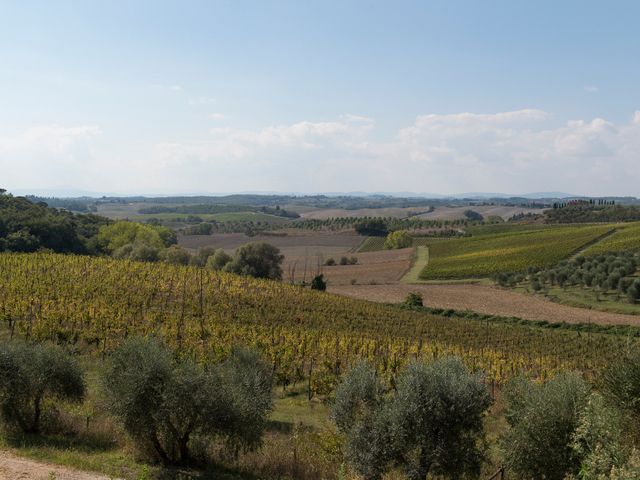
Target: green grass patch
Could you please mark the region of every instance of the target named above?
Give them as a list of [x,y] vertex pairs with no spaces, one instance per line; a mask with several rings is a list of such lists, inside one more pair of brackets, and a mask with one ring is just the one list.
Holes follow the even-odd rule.
[[[557,286],[552,286],[544,293],[536,293],[536,295],[542,295],[555,302],[570,306],[623,314],[640,315],[640,304],[634,304],[628,303],[626,295],[621,295],[614,291],[604,292],[599,292],[597,289],[587,288],[579,286],[569,286],[564,288]],[[514,290],[524,293],[532,293],[528,283],[519,285]]]
[[415,251],[413,260],[412,265],[409,271],[405,274],[401,280],[402,283],[416,283],[420,281],[420,274],[424,268],[428,265],[429,259],[429,251],[428,247],[424,246],[418,246]]

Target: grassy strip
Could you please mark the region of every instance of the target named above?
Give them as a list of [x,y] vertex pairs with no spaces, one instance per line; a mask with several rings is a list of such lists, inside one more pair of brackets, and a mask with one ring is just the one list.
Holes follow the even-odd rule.
[[454,318],[477,321],[497,323],[537,328],[557,330],[566,330],[578,332],[605,334],[640,338],[640,327],[631,325],[606,325],[591,323],[550,322],[543,320],[532,320],[515,317],[507,317],[495,315],[483,314],[471,311],[465,310],[444,309],[440,308],[409,306],[402,303],[398,304],[389,304],[401,309],[427,313],[450,318]]
[[428,247],[424,246],[417,246],[414,252],[414,256],[411,267],[407,273],[400,279],[401,283],[416,283],[420,282],[420,274],[423,269],[427,266],[429,259],[429,251]]

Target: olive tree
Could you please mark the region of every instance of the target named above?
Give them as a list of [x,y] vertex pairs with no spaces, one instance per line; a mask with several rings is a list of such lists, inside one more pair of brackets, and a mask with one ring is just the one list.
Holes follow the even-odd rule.
[[383,388],[377,377],[375,369],[368,364],[363,362],[351,369],[337,388],[332,413],[332,417],[339,431],[346,436],[345,449],[345,456],[354,469],[367,480],[379,480],[387,469],[394,456],[390,440],[390,423]]
[[563,373],[543,384],[538,384],[520,377],[515,379],[508,384],[505,395],[507,405],[506,416],[510,429],[503,439],[502,443],[507,467],[518,474],[521,479],[536,479],[563,480],[565,476],[576,472],[581,462],[581,456],[573,447],[574,437],[588,399],[588,388],[586,383],[577,373]]
[[619,407],[624,411],[634,416],[636,419],[640,418],[640,349],[636,348],[630,348],[622,352],[612,364],[604,370],[600,380],[603,392]]
[[6,344],[0,344],[0,413],[6,425],[16,427],[25,432],[36,433],[40,431],[42,414],[46,400],[53,399],[79,401],[84,397],[85,387],[82,372],[77,363],[59,347],[45,344]]
[[112,354],[102,377],[103,396],[108,411],[116,417],[143,452],[164,464],[185,464],[191,460],[189,445],[194,436],[224,439],[236,448],[254,448],[260,444],[266,421],[266,417],[271,408],[271,387],[269,370],[254,353],[235,350],[226,362],[211,368],[206,368],[191,361],[177,359],[166,345],[155,339],[132,338],[126,341]]
[[483,418],[492,401],[481,377],[470,373],[458,358],[445,358],[430,364],[416,362],[409,365],[399,378],[396,393],[385,395],[373,369],[365,364],[358,366],[348,373],[336,392],[333,418],[338,428],[345,436],[345,457],[354,469],[366,479],[377,480],[393,466],[404,469],[410,479],[425,479],[429,475],[438,475],[445,478],[460,478],[463,474],[478,475],[483,458],[484,439]]
[[252,276],[258,278],[267,278],[280,280],[282,277],[282,271],[281,264],[284,258],[277,247],[263,242],[252,242],[239,247],[234,256],[233,260],[225,266],[225,270],[234,273]]
[[429,364],[415,362],[409,365],[399,380],[391,411],[392,437],[402,465],[410,479],[425,479],[429,474],[458,479],[464,474],[478,476],[483,459],[484,437],[483,418],[492,401],[480,375],[470,373],[459,358],[445,358]]

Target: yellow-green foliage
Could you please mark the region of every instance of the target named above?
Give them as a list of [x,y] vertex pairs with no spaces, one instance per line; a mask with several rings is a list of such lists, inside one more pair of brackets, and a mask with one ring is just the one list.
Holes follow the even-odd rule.
[[506,233],[451,239],[441,239],[429,241],[429,263],[420,276],[424,279],[442,279],[476,277],[485,277],[502,272],[516,272],[525,270],[529,267],[541,267],[555,263],[575,252],[583,246],[612,230],[610,225],[596,226],[558,227],[551,229]]
[[[380,251],[385,249],[386,237],[367,237],[358,250],[358,252],[365,252]],[[413,242],[407,246],[411,247],[422,246],[426,246],[430,238],[426,237],[410,237]]]
[[193,267],[79,256],[47,254],[7,254],[0,254],[0,325],[12,330],[15,337],[73,343],[80,350],[108,352],[126,337],[135,334],[154,334],[161,337],[181,353],[199,358],[220,359],[234,345],[254,346],[261,350],[273,365],[277,382],[294,382],[311,376],[312,389],[320,394],[330,392],[341,373],[359,359],[367,359],[375,365],[382,376],[388,380],[411,359],[418,357],[430,359],[448,355],[459,355],[471,369],[487,371],[489,378],[502,381],[522,370],[539,379],[566,368],[593,371],[615,354],[626,340],[623,336],[599,334],[582,335],[577,331],[537,328],[502,322],[488,322],[441,316],[316,292],[280,282],[255,279]]
[[112,252],[125,245],[130,244],[143,244],[151,247],[160,249],[168,245],[167,239],[171,237],[171,231],[165,227],[159,227],[128,221],[119,221],[109,225],[105,226],[100,229],[97,237],[98,244],[107,251]]
[[594,255],[609,252],[630,250],[635,251],[640,251],[640,222],[616,225],[616,231],[611,235],[598,242],[585,250],[584,255]]
[[384,249],[398,249],[411,247],[413,243],[413,238],[404,230],[397,230],[399,231],[390,232],[387,236],[384,242]]

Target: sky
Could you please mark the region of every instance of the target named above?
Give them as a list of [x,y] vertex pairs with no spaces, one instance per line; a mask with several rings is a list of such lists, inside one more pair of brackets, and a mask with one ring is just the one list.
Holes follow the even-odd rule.
[[468,192],[518,193],[556,191],[588,195],[640,195],[640,2],[572,0],[444,1],[213,1],[59,1],[0,0],[0,187],[21,193],[194,194],[244,192],[403,192],[445,194]]

